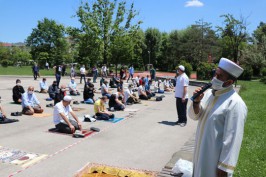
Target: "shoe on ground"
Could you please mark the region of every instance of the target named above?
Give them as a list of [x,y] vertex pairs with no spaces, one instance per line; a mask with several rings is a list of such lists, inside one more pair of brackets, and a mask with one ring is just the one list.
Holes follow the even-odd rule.
[[91,131],[100,132],[100,129],[95,127],[91,127],[90,129]]
[[83,138],[85,136],[80,130],[76,130],[73,134],[73,137],[78,138]]
[[175,125],[180,125],[182,123],[178,121],[177,122],[176,120]]
[[186,125],[186,123],[180,123],[180,127],[185,127]]

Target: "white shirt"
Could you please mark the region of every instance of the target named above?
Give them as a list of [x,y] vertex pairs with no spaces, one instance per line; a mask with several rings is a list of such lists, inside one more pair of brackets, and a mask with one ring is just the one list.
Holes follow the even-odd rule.
[[141,91],[144,92],[144,89],[141,84],[138,88],[138,93],[139,97],[141,94],[142,96]]
[[139,77],[136,77],[135,80],[138,85],[139,83]]
[[106,66],[102,66],[102,71],[106,72],[107,68]]
[[216,176],[217,168],[218,168],[226,172],[231,176],[237,163],[239,153],[243,136],[244,126],[247,114],[247,107],[239,95],[234,91],[233,86],[228,87],[228,88],[218,91],[213,95],[211,90],[206,91],[200,105],[200,110],[198,114],[194,114],[193,103],[189,108],[189,117],[195,120],[198,120],[198,125],[196,135],[195,149],[193,161],[194,175],[196,177],[209,177]]
[[101,93],[103,94],[107,92],[105,90],[109,91],[108,90],[109,86],[104,84],[102,84],[101,89]]
[[58,103],[54,106],[53,119],[55,125],[59,124],[60,122],[65,123],[65,122],[62,118],[60,114],[61,113],[63,113],[69,120],[69,113],[72,112],[72,107],[71,109],[70,105],[66,106],[66,107],[64,106],[62,101]]
[[[183,98],[184,91],[184,87],[187,87],[189,85],[189,81],[188,76],[184,73],[182,74],[181,75],[177,77],[175,91],[175,97],[178,98]],[[185,98],[188,98],[188,92],[185,96]]]
[[80,74],[85,74],[86,70],[85,71],[85,67],[81,67],[80,70]]
[[132,95],[133,94],[132,90],[126,89],[124,91],[125,101],[127,101],[131,94]]

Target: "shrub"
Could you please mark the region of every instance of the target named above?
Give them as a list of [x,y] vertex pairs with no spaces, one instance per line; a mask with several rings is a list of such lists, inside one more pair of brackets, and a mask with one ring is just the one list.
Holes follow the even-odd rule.
[[261,72],[262,72],[262,76],[266,76],[266,68],[263,68]]
[[192,72],[192,68],[191,64],[183,60],[182,60],[178,66],[177,65],[175,69],[177,70],[179,65],[183,65],[185,68],[185,72],[189,78]]
[[8,67],[11,63],[7,60],[3,60],[2,59],[1,64],[3,67]]
[[239,80],[251,80],[253,74],[253,70],[251,66],[247,65],[243,66],[241,66],[244,70],[244,71],[240,77],[239,76]]
[[215,69],[218,67],[215,64],[211,63],[202,62],[200,63],[199,64],[196,71],[197,71],[197,79],[202,80],[208,80],[212,79],[213,75],[212,74],[213,69]]

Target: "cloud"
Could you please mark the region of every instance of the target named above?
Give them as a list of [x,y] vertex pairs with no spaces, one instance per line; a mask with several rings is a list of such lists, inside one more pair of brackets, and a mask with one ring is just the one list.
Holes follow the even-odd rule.
[[191,1],[187,1],[185,5],[185,7],[201,7],[205,5],[200,1],[198,0],[189,0]]

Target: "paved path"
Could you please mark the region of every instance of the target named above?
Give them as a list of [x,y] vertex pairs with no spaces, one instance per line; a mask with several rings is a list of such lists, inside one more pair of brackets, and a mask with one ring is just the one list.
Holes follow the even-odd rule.
[[[172,154],[180,150],[183,146],[193,135],[195,131],[197,122],[188,120],[188,125],[182,128],[178,126],[173,125],[177,118],[175,104],[174,93],[166,93],[163,102],[145,101],[141,104],[128,106],[128,108],[138,110],[135,112],[115,112],[116,116],[125,118],[126,119],[115,124],[111,123],[98,121],[94,123],[83,122],[83,128],[89,128],[92,126],[100,128],[101,132],[93,134],[93,135],[83,139],[76,139],[69,136],[48,133],[47,130],[53,127],[52,116],[45,118],[35,118],[31,116],[26,116],[16,117],[21,121],[12,124],[0,125],[0,146],[36,153],[48,155],[45,159],[25,169],[19,165],[14,165],[0,162],[0,176],[3,177],[11,175],[25,177],[45,177],[49,176],[64,177],[71,177],[81,168],[89,162],[100,163],[128,168],[132,168],[156,171],[160,171],[171,158]],[[15,83],[16,77],[0,77],[0,95],[3,99],[2,103],[8,115],[12,112],[21,110],[20,105],[11,104],[12,92],[12,88]],[[45,101],[48,95],[37,93],[36,94],[45,110],[44,112],[52,114],[53,109],[44,106],[50,102]],[[93,114],[93,105],[80,104],[74,107],[86,108],[84,111],[76,112],[79,117],[85,114]],[[39,81],[35,81],[30,77],[21,78],[24,88],[30,85],[34,85],[37,89]],[[62,78],[62,83],[69,83],[69,77]],[[51,84],[54,78],[48,78],[47,82]],[[81,96],[73,98],[79,101],[83,100]],[[194,88],[190,86],[189,90],[190,96]],[[81,90],[84,86],[79,84],[78,86]],[[99,88],[99,84],[95,85]]]

